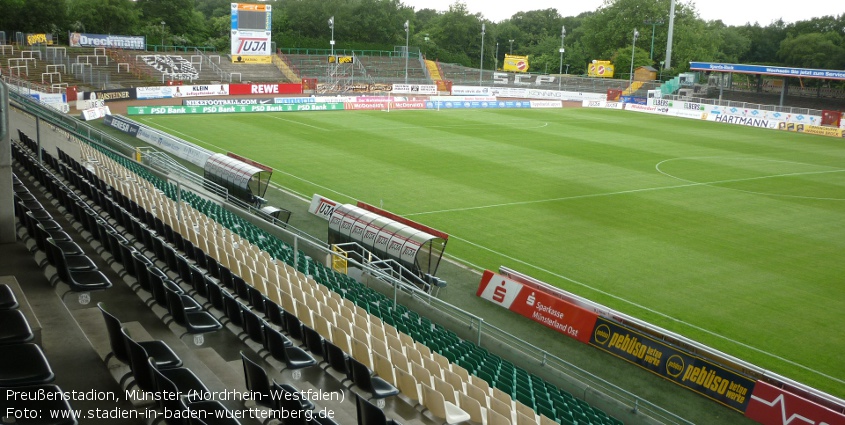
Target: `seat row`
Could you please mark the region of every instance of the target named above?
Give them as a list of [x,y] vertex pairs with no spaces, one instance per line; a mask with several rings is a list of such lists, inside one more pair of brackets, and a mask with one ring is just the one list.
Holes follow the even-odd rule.
[[[531,416],[536,420],[541,415],[556,421],[564,421],[577,414],[592,415],[594,423],[609,424],[618,422],[583,404],[572,401],[571,395],[552,386],[473,344],[458,338],[455,334],[432,323],[377,293],[362,286],[347,276],[337,274],[321,264],[306,260],[303,271],[273,260],[260,260],[264,268],[257,270],[261,254],[247,257],[246,253],[256,253],[253,249],[243,248],[249,242],[234,242],[212,219],[193,226],[180,225],[181,230],[188,230],[183,238],[190,240],[193,247],[204,255],[194,255],[197,259],[204,258],[208,271],[242,302],[257,310],[267,309],[258,299],[255,292],[284,305],[281,292],[286,292],[283,288],[303,281],[316,280],[331,293],[342,294],[341,298],[354,300],[355,305],[375,317],[428,346],[451,363],[461,366],[471,375],[482,378],[489,385],[488,397],[492,395],[493,388],[511,397],[510,405],[515,410],[517,402],[534,410]],[[245,254],[233,261],[227,256],[223,261],[219,247],[236,247]],[[150,199],[161,199],[155,196],[157,190],[167,193],[156,185],[156,190],[135,190],[130,193],[150,194]],[[166,209],[161,202],[140,201],[148,207],[154,205],[157,213]],[[190,281],[197,283],[204,280],[207,289],[209,280],[190,277]],[[248,265],[243,265],[244,258],[257,259]],[[208,241],[213,237],[223,238],[212,244]],[[272,309],[267,313],[268,320],[273,322]],[[192,213],[181,216],[187,220],[193,217]],[[289,306],[282,311],[297,311]],[[246,288],[242,289],[241,282],[247,282]],[[170,212],[165,217],[178,215]],[[200,243],[205,249],[195,247]],[[229,274],[239,277],[227,278]],[[314,275],[312,280],[306,275]],[[350,346],[348,353],[353,354]]]

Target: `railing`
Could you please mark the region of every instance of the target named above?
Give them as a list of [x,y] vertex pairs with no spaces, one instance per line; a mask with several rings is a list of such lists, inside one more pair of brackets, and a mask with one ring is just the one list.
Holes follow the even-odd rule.
[[218,64],[214,63],[214,61],[207,55],[205,50],[201,51],[197,48],[194,53],[194,54],[202,56],[203,63],[208,63],[214,73],[220,77],[220,81],[231,81],[231,75],[226,72],[220,68]]
[[744,109],[753,109],[771,111],[793,114],[798,114],[818,116],[822,116],[823,111],[818,109],[802,108],[752,103],[736,101],[730,101],[707,98],[687,97],[674,95],[664,96],[664,99],[676,100],[702,104],[728,107],[732,107]]
[[[371,56],[394,57],[404,57],[404,53],[400,51],[368,50],[344,49],[324,49],[302,48],[280,48],[279,51],[289,55],[315,55],[328,56],[332,54],[339,56]],[[412,51],[409,57],[421,56],[420,51],[414,52]]]

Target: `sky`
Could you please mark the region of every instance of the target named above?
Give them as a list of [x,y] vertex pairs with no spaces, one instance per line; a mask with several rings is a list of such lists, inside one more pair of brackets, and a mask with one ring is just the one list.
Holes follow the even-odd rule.
[[[726,25],[737,26],[757,22],[763,27],[780,18],[787,23],[828,15],[839,15],[845,11],[840,0],[805,0],[799,1],[773,0],[677,0],[676,4],[692,2],[703,20],[714,20],[721,19]],[[485,18],[496,23],[509,18],[517,12],[552,8],[556,8],[563,17],[574,16],[587,11],[593,11],[603,4],[603,0],[580,0],[576,1],[554,0],[463,0],[471,14],[480,12]],[[456,0],[400,0],[404,4],[410,6],[417,10],[428,8],[445,12]]]

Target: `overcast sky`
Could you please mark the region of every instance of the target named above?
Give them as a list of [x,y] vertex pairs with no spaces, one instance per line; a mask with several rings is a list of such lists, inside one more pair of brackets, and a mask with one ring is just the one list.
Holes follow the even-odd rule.
[[[780,18],[788,23],[828,15],[838,15],[845,12],[845,7],[840,0],[804,0],[798,1],[776,0],[678,0],[677,3],[693,2],[702,19],[709,20],[721,19],[727,25],[739,26],[749,22],[758,22],[762,27]],[[479,12],[487,19],[496,22],[509,18],[517,12],[552,8],[556,8],[562,16],[574,16],[586,11],[594,11],[602,4],[604,0],[579,0],[575,1],[555,0],[462,0],[473,14]],[[456,0],[401,0],[405,4],[417,10],[429,8],[444,12]]]

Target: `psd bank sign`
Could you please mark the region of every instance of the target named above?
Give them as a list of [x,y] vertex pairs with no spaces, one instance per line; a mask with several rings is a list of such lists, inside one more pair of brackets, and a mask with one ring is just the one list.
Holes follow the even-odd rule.
[[497,85],[507,85],[511,84],[520,85],[539,85],[550,84],[556,82],[557,78],[552,76],[544,75],[517,74],[513,74],[501,72],[495,72],[493,75],[493,83]]

